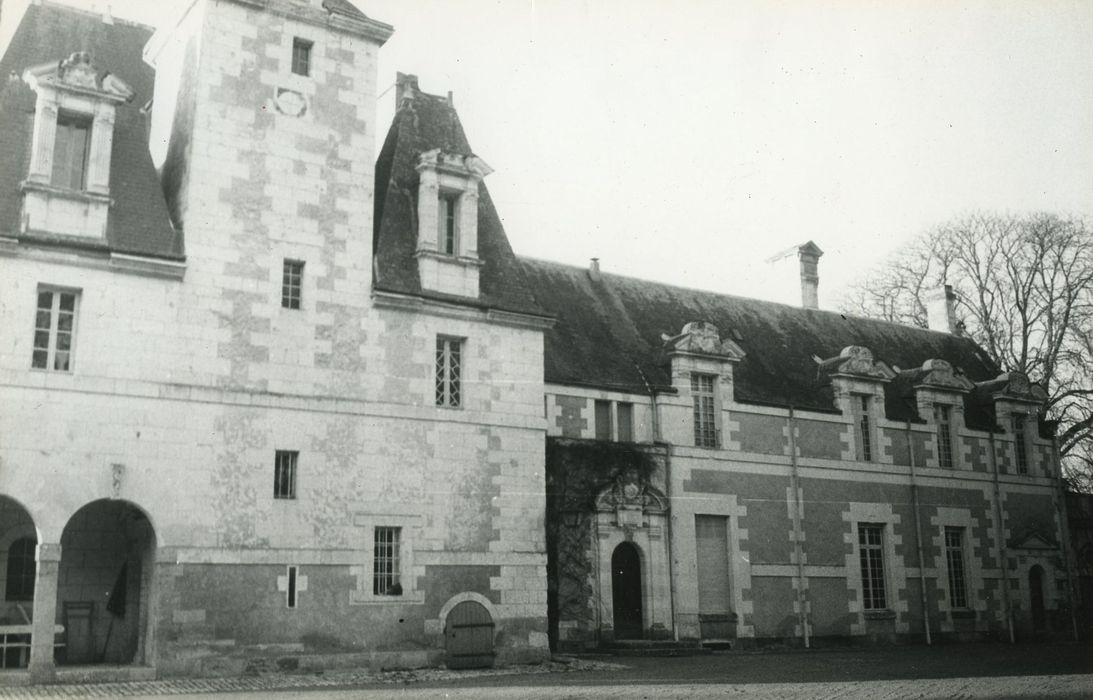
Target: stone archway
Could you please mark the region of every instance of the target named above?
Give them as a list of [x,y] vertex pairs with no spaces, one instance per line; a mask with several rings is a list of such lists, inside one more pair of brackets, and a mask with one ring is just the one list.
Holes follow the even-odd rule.
[[58,660],[66,664],[139,664],[145,661],[144,652],[156,541],[153,525],[144,511],[129,502],[120,500],[99,500],[85,505],[70,518],[62,534],[56,612],[58,622],[65,626],[65,647]]
[[4,643],[0,655],[0,668],[6,669],[27,667],[29,661],[36,575],[36,550],[39,539],[35,524],[28,510],[15,500],[0,494],[0,596],[0,630]]

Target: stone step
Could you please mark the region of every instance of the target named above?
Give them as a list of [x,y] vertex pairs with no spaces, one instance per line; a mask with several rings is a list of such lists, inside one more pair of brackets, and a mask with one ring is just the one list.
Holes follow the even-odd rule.
[[599,650],[617,656],[655,656],[659,657],[690,656],[711,654],[714,649],[706,649],[698,640],[614,640],[600,645]]

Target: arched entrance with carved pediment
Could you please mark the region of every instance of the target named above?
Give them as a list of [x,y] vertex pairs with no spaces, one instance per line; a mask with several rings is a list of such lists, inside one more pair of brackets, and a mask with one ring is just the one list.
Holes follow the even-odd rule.
[[596,516],[593,545],[598,561],[598,592],[600,637],[602,641],[659,638],[671,636],[671,610],[667,531],[668,500],[663,493],[640,478],[635,471],[621,476],[612,484],[600,492],[596,499]]

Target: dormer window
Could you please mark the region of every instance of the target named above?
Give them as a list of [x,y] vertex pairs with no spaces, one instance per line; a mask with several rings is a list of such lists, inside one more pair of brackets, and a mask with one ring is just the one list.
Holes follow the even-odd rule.
[[92,123],[88,116],[69,113],[61,113],[58,118],[54,143],[52,177],[51,184],[56,187],[83,191],[86,187],[86,174]]
[[934,408],[934,415],[937,432],[938,464],[940,468],[954,468],[953,451],[951,407],[947,404],[937,403]]
[[1026,421],[1026,416],[1023,414],[1015,414],[1013,417],[1013,426],[1015,457],[1016,465],[1018,474],[1028,474],[1028,457],[1025,431]]
[[459,204],[460,194],[453,192],[442,192],[440,196],[440,214],[439,219],[440,229],[439,233],[440,251],[446,255],[458,255]]

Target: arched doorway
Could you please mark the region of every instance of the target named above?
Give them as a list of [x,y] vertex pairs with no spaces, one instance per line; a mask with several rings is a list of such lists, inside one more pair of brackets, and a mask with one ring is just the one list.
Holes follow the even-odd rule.
[[117,500],[99,500],[84,506],[71,517],[62,534],[57,606],[58,621],[65,626],[65,646],[58,661],[67,664],[130,664],[144,661],[142,650],[147,621],[148,597],[153,569],[155,546],[154,529],[144,512],[128,502]]
[[1043,568],[1038,565],[1034,565],[1029,572],[1029,584],[1030,606],[1033,628],[1034,631],[1042,631],[1046,629],[1046,620],[1044,599],[1043,592]]
[[29,513],[20,503],[9,497],[0,495],[0,592],[3,596],[0,606],[0,631],[7,641],[0,655],[0,667],[5,669],[26,667],[29,659],[30,633],[17,633],[28,628],[32,624],[34,592],[36,581],[36,550],[38,542],[36,527]]
[[641,568],[640,554],[636,546],[629,542],[622,542],[615,549],[611,557],[613,614],[614,622],[614,634],[616,639],[641,639],[643,635],[643,614]]
[[471,600],[466,600],[455,605],[448,614],[445,620],[445,645],[448,667],[455,669],[491,667],[494,662],[493,640],[494,636],[494,623],[488,610],[478,602]]

